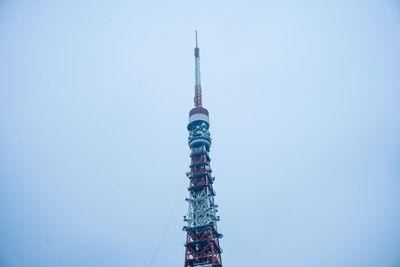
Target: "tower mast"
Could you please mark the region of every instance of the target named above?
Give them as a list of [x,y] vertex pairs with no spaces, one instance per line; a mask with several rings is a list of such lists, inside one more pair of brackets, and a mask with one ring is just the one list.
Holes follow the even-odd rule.
[[200,55],[198,46],[197,31],[196,29],[195,33],[196,43],[196,47],[194,48],[195,64],[195,90],[194,103],[195,107],[202,107],[202,91],[201,86],[200,67]]
[[194,50],[195,62],[195,87],[194,106],[189,113],[189,122],[187,128],[189,132],[188,144],[191,151],[190,156],[191,158],[190,171],[186,173],[189,180],[189,195],[186,199],[189,204],[188,212],[184,219],[187,225],[182,228],[186,232],[185,255],[184,267],[222,267],[222,261],[221,256],[222,250],[220,247],[219,240],[223,235],[217,231],[217,221],[219,221],[219,216],[217,216],[217,205],[214,201],[215,192],[213,188],[213,184],[215,179],[212,175],[212,171],[210,165],[211,160],[209,155],[211,144],[211,139],[209,131],[209,114],[208,110],[202,107],[202,96],[200,76],[200,57],[197,39],[197,30],[196,32],[196,46]]

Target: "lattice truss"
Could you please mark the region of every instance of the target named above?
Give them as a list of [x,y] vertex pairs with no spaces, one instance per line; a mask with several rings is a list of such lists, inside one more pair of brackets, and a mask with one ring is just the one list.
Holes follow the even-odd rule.
[[189,198],[185,198],[189,203],[189,208],[187,216],[185,216],[185,220],[188,224],[187,227],[195,227],[217,222],[219,218],[216,214],[218,205],[215,204],[214,200],[215,192],[213,189],[212,185],[215,178],[211,176],[212,171],[210,167],[210,158],[204,144],[200,147],[196,147],[192,148],[191,159],[191,171],[187,175],[190,180],[189,189]]
[[[187,233],[186,244],[185,263],[185,267],[200,266],[208,266],[213,267],[222,266],[221,255],[222,251],[219,244],[219,240],[222,236],[217,230],[217,221],[219,221],[219,216],[217,216],[218,207],[214,200],[215,192],[213,188],[213,183],[215,179],[212,175],[212,171],[210,166],[209,147],[204,143],[199,146],[192,146],[190,155],[191,159],[190,170],[187,174],[189,181],[189,197],[185,199],[189,202],[188,214],[183,218],[187,225],[183,228]],[[208,131],[208,125],[201,124],[200,126],[194,126],[192,130],[189,130],[189,143],[191,143],[192,139],[205,137],[211,141],[210,135]]]

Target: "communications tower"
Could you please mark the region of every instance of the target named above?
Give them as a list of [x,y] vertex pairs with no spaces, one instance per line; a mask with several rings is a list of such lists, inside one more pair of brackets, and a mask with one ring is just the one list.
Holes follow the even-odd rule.
[[217,231],[217,221],[219,221],[219,216],[217,216],[217,206],[214,201],[215,192],[213,188],[213,184],[215,179],[212,175],[209,153],[211,144],[211,139],[209,131],[209,114],[208,110],[202,107],[202,93],[200,75],[200,58],[199,49],[197,43],[197,30],[196,33],[196,46],[194,50],[195,64],[194,108],[189,111],[189,122],[187,128],[189,133],[188,142],[191,151],[190,156],[191,160],[190,167],[190,171],[186,173],[189,180],[189,197],[185,199],[189,204],[188,214],[183,218],[187,224],[182,228],[186,232],[185,255],[184,267],[222,267],[221,255],[222,251],[220,247],[219,240],[223,235]]

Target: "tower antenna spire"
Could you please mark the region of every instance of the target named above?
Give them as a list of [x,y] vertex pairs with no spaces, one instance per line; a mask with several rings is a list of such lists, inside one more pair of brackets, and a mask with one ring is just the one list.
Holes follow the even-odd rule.
[[201,86],[200,67],[200,55],[198,46],[197,29],[195,32],[195,36],[196,46],[194,50],[195,60],[195,83],[194,90],[195,88],[194,103],[195,107],[202,107],[202,91]]

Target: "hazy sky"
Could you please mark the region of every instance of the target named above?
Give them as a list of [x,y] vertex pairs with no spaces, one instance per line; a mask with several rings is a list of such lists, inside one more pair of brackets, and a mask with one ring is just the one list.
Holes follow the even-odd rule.
[[22,1],[0,0],[0,267],[148,267],[177,198],[178,202],[152,267],[183,266],[185,236],[182,217],[187,212],[186,190],[180,195],[181,188],[188,183],[185,173],[189,170],[189,152],[186,126],[193,96],[194,65],[193,52],[195,28],[199,31],[204,106],[209,109],[213,142],[211,157],[221,220],[217,228],[225,235],[221,241],[224,267],[257,266],[294,267],[399,267],[400,260],[400,1],[177,1]]

